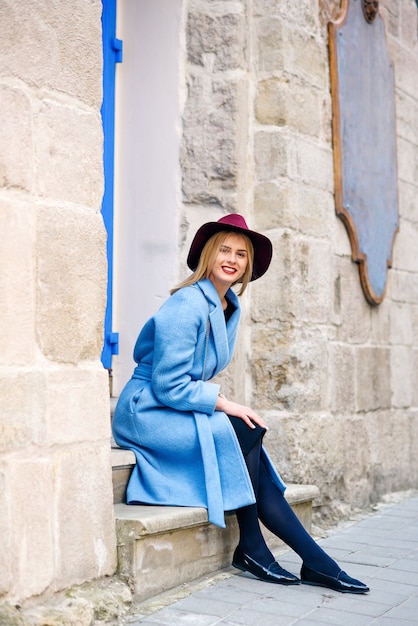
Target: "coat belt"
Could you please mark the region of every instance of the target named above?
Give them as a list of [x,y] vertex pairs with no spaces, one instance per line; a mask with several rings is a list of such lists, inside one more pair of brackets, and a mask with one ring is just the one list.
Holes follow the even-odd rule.
[[[225,528],[224,509],[219,467],[213,435],[207,414],[199,412],[193,412],[197,431],[203,463],[208,513],[208,518],[210,522]],[[151,381],[152,375],[152,368],[150,364],[140,363],[135,367],[132,378],[148,381]]]

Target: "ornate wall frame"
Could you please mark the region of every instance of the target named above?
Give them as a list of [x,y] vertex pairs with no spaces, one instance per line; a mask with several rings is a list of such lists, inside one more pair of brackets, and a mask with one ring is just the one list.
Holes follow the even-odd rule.
[[391,265],[394,240],[399,226],[398,208],[394,81],[393,70],[388,54],[383,21],[377,10],[379,2],[364,0],[343,0],[338,20],[329,23],[329,37],[333,118],[334,173],[336,213],[345,224],[351,245],[353,262],[358,263],[362,288],[367,301],[372,305],[379,305],[385,296],[388,269]]

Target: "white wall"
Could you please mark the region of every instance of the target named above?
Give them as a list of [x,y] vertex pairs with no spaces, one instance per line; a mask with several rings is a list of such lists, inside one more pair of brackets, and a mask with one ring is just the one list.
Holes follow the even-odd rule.
[[123,62],[117,66],[116,87],[115,168],[115,249],[114,272],[114,312],[113,329],[120,336],[119,355],[113,358],[113,394],[118,395],[131,374],[134,365],[132,351],[137,335],[143,324],[168,296],[168,291],[177,282],[177,243],[178,231],[176,206],[180,188],[179,177],[179,72],[181,0],[119,0],[117,8],[117,37],[123,40]]

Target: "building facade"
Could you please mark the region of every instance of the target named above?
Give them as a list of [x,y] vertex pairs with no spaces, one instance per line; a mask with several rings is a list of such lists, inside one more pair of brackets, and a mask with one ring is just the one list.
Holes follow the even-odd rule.
[[[115,67],[114,172],[112,180],[104,179],[102,110],[103,94],[102,12],[109,5],[98,0],[0,2],[2,131],[0,135],[0,309],[3,328],[0,356],[0,601],[16,602],[115,573],[116,557],[110,453],[110,393],[116,398],[132,368],[131,347],[142,323],[168,295],[168,289],[184,276],[186,252],[197,226],[232,211],[243,213],[249,224],[272,238],[275,252],[270,272],[245,293],[240,345],[231,370],[221,379],[225,393],[255,407],[270,423],[266,444],[286,481],[316,484],[321,491],[316,510],[323,523],[335,521],[378,500],[385,493],[418,487],[418,176],[418,101],[417,6],[414,0],[380,0],[377,20],[383,20],[387,49],[393,67],[399,223],[383,300],[375,307],[365,298],[347,232],[335,209],[334,148],[328,25],[348,6],[335,0],[192,0],[117,0],[115,38],[123,41],[122,62]],[[119,350],[106,369],[101,362],[108,275],[107,238],[101,210],[105,185],[114,184],[112,224],[106,233],[112,240],[113,321],[110,329],[119,335]],[[350,0],[351,7],[360,6],[362,0]]]

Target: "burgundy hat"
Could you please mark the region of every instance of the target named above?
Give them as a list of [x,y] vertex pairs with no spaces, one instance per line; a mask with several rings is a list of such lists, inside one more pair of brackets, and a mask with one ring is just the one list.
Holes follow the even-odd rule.
[[239,214],[230,214],[221,218],[216,222],[209,222],[202,225],[196,233],[191,245],[187,259],[188,266],[193,272],[197,268],[202,251],[205,245],[212,235],[221,231],[234,232],[245,235],[251,240],[254,248],[254,254],[253,271],[250,281],[258,279],[266,272],[270,264],[272,256],[272,245],[270,240],[265,236],[249,229],[243,216]]

